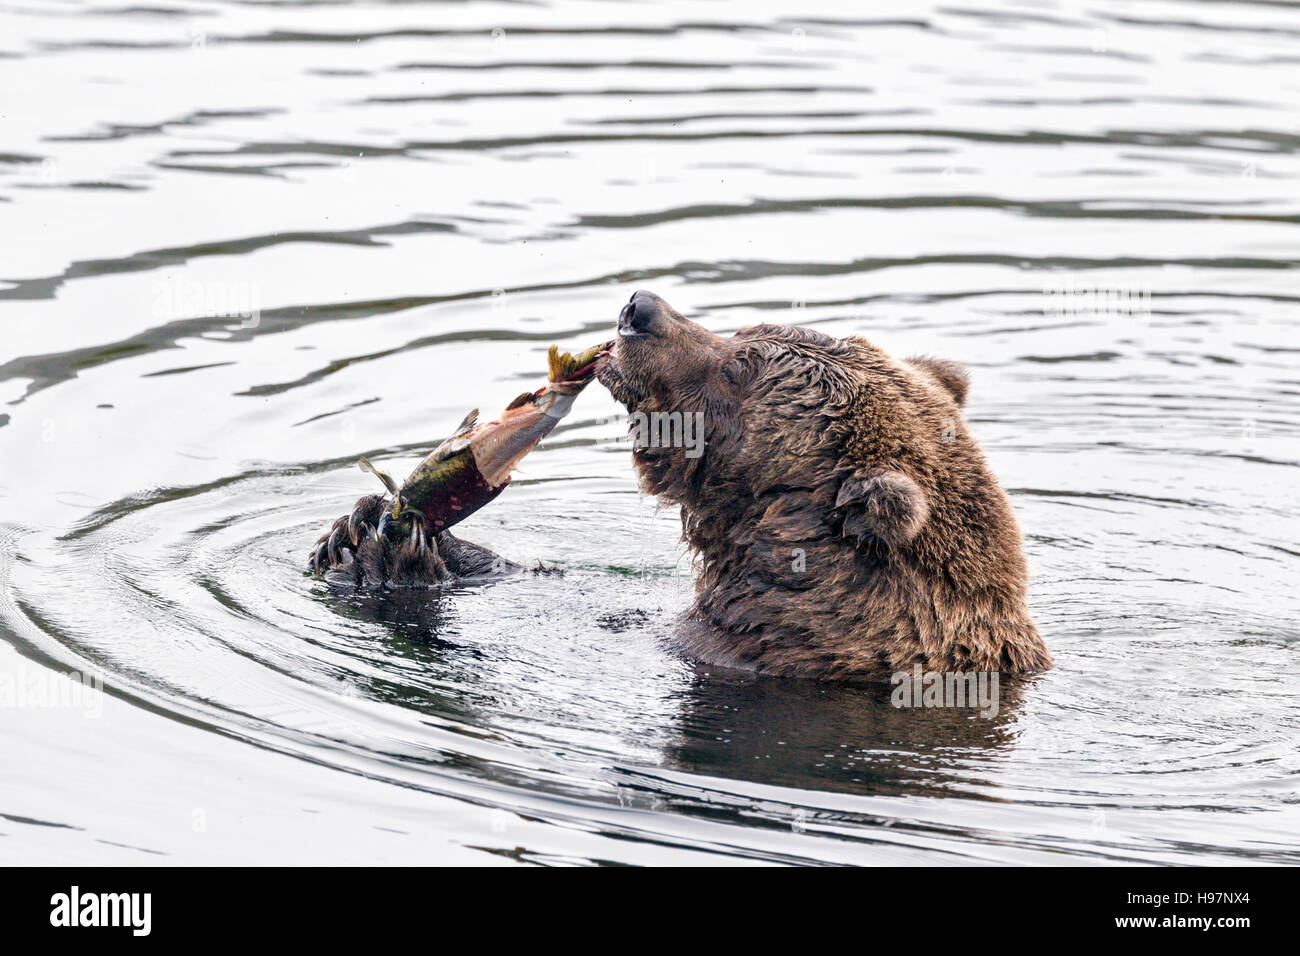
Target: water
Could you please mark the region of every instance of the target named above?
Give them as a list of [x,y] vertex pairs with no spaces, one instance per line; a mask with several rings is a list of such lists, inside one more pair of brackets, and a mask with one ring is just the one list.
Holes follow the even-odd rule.
[[[1300,414],[1297,224],[1300,220],[1298,6],[1176,2],[863,5],[177,2],[98,2],[0,6],[0,237],[0,581],[0,669],[11,686],[47,686],[53,670],[93,673],[106,687],[94,707],[4,707],[0,859],[61,862],[1120,862],[1300,862],[1296,471]],[[563,578],[519,578],[432,594],[359,599],[304,576],[305,552],[324,525],[377,485],[354,466],[363,454],[403,474],[474,405],[492,410],[541,379],[550,342],[579,348],[607,338],[622,301],[644,286],[719,333],[770,320],[865,335],[894,353],[956,357],[972,367],[969,421],[1016,505],[1033,573],[1031,607],[1058,664],[1048,675],[1007,687],[997,718],[891,708],[886,692],[705,673],[673,652],[670,621],[690,597],[676,514],[637,494],[618,408],[594,385],[502,497],[463,525],[464,535],[518,560],[563,564]]]

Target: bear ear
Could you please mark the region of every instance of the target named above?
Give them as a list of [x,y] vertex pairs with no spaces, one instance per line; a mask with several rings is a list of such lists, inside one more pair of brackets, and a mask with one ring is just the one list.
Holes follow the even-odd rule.
[[883,469],[859,469],[845,478],[841,484],[835,503],[835,509],[843,516],[842,533],[844,537],[856,539],[860,545],[872,537],[892,547],[904,545],[918,533],[929,516],[929,504],[923,491],[912,479],[898,471]]
[[964,366],[954,361],[922,356],[909,358],[907,363],[925,372],[946,390],[950,393],[955,402],[960,406],[964,405],[969,384],[969,376]]

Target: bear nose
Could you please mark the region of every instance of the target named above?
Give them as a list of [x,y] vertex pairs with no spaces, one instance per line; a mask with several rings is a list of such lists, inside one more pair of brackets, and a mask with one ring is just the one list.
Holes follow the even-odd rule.
[[654,303],[639,293],[633,295],[632,299],[623,307],[618,320],[618,335],[625,337],[637,337],[649,334],[650,326],[655,313]]

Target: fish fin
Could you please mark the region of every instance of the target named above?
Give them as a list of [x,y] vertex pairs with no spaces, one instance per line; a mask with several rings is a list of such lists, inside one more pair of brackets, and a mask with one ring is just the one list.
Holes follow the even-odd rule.
[[477,425],[478,421],[479,409],[475,408],[468,413],[453,433],[437,445],[429,454],[428,460],[442,460],[466,448],[467,436]]
[[548,382],[557,383],[566,381],[576,373],[581,366],[580,359],[567,351],[561,352],[557,345],[552,344],[548,350]]
[[612,343],[606,343],[586,350],[576,356],[568,352],[561,352],[557,345],[551,345],[548,351],[548,379],[551,383],[574,382],[580,386],[586,384],[594,375],[594,363],[603,355],[611,351]]
[[534,397],[534,393],[526,392],[521,394],[507,405],[505,410],[508,411],[522,406],[531,402]]
[[477,423],[479,411],[476,407],[468,413],[453,433],[451,437],[457,437],[466,433],[473,429]]
[[396,495],[398,491],[398,487],[391,477],[386,473],[378,469],[365,457],[360,457],[358,464],[361,470],[375,475],[385,486],[390,493]]

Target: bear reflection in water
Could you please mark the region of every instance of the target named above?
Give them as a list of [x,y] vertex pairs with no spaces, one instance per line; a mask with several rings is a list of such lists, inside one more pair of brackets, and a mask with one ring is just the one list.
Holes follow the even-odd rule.
[[981,768],[1008,754],[1016,741],[1016,725],[1028,679],[1004,675],[998,682],[997,713],[983,717],[978,706],[897,707],[897,688],[885,683],[859,684],[768,678],[700,666],[700,678],[683,697],[678,733],[663,755],[665,766],[699,775],[751,781],[767,785],[862,794],[930,796],[950,795],[956,790],[975,797]]

